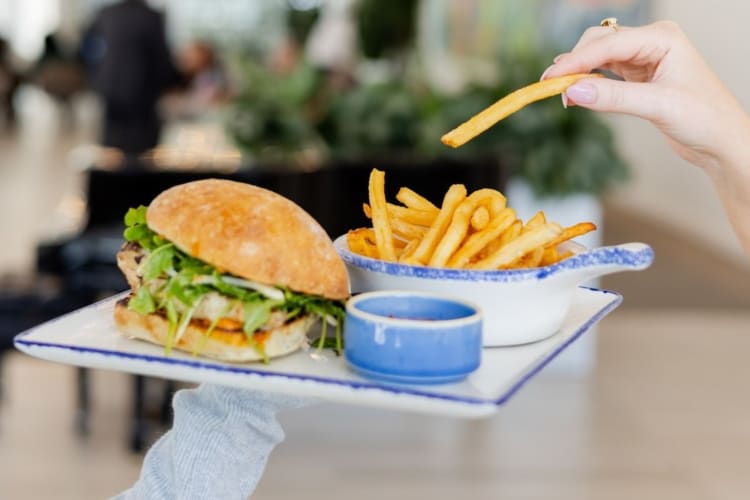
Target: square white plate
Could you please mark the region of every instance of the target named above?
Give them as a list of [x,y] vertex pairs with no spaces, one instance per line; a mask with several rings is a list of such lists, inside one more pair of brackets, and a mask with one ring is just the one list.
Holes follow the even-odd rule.
[[622,297],[615,292],[581,287],[575,293],[571,307],[560,331],[548,339],[520,346],[484,348],[480,368],[461,383],[434,385],[398,385],[372,381],[358,375],[349,369],[343,357],[337,357],[332,351],[311,349],[273,360],[269,363],[233,364],[193,357],[189,354],[175,351],[166,358],[163,348],[146,342],[125,338],[118,334],[112,316],[113,304],[128,292],[114,296],[38,326],[17,336],[14,343],[18,349],[34,357],[77,366],[114,370],[197,383],[211,383],[314,397],[332,401],[463,417],[482,417],[491,415],[527,382],[569,345],[620,304]]

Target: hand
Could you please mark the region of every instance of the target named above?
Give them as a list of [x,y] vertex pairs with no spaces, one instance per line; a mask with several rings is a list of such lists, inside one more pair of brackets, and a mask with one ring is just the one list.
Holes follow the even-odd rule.
[[747,146],[750,142],[750,120],[737,101],[716,76],[679,27],[672,22],[662,21],[647,26],[632,28],[592,27],[586,31],[572,51],[555,58],[555,63],[543,73],[542,79],[574,73],[587,72],[597,68],[607,70],[621,77],[624,81],[609,79],[591,79],[581,80],[566,91],[564,98],[568,103],[596,110],[623,113],[645,118],[655,124],[667,138],[675,151],[688,161],[704,168],[712,175],[723,165],[744,164],[750,157]]

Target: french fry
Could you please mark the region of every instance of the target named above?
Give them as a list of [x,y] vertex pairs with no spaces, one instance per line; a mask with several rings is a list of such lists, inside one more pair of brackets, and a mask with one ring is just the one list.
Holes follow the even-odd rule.
[[521,233],[523,229],[523,224],[521,220],[516,220],[508,229],[501,234],[499,239],[497,240],[498,244],[497,249],[507,244],[511,241],[518,237]]
[[496,190],[489,190],[493,192],[488,198],[488,202],[487,207],[490,213],[490,217],[493,218],[500,214],[501,211],[507,206],[507,202],[506,197]]
[[[391,214],[389,221],[390,222],[393,234],[399,237],[407,240],[411,240],[415,238],[421,238],[427,231],[427,227],[407,222],[399,218],[392,216],[392,212],[389,209],[389,214]],[[368,203],[363,203],[363,210],[367,218],[372,218],[372,210]]]
[[573,256],[574,254],[575,253],[571,251],[567,251],[559,255],[558,260],[558,262],[566,259]]
[[387,208],[389,215],[393,218],[398,218],[410,223],[428,227],[432,225],[439,212],[434,212],[427,210],[420,210],[396,205],[388,203]]
[[450,224],[454,213],[458,206],[467,196],[465,185],[455,184],[448,189],[445,196],[439,213],[425,236],[421,241],[414,253],[413,259],[419,262],[425,263],[429,262],[434,251]]
[[486,228],[469,236],[466,240],[450,259],[447,264],[448,267],[457,268],[463,268],[477,255],[483,250],[488,243],[496,239],[511,226],[517,222],[515,211],[510,208],[505,208],[498,216],[494,218]]
[[442,136],[441,141],[446,145],[456,148],[461,146],[488,129],[496,123],[529,104],[564,92],[568,87],[580,79],[596,77],[601,77],[601,74],[572,74],[556,78],[553,78],[534,83],[510,93],[449,132]]
[[372,219],[373,229],[375,233],[376,244],[380,258],[387,261],[396,261],[396,256],[393,241],[391,229],[384,190],[385,173],[374,168],[371,173],[368,188],[370,205],[372,212]]
[[529,268],[533,268],[539,266],[542,260],[545,250],[541,247],[537,247],[522,257],[520,260],[518,267]]
[[516,219],[509,227],[502,232],[498,238],[493,238],[477,256],[473,261],[478,261],[498,251],[502,247],[520,235],[523,228],[523,223],[520,219]]
[[[352,230],[347,233],[347,243],[350,250],[355,253],[372,258],[380,258],[374,240],[374,234],[370,228],[360,228],[360,229]],[[372,241],[369,241],[368,236],[372,233]]]
[[408,208],[432,212],[433,212],[436,216],[440,209],[431,202],[411,189],[405,187],[401,187],[395,198]]
[[555,246],[555,247],[564,242],[592,231],[596,229],[596,225],[590,222],[582,222],[565,228],[560,235],[553,240],[547,243],[545,246]]
[[488,225],[490,221],[490,214],[488,209],[484,206],[480,206],[475,209],[473,214],[471,215],[470,222],[471,229],[475,231],[480,231]]
[[522,230],[522,233],[528,232],[528,230],[532,229],[541,225],[547,222],[546,217],[543,211],[538,211],[535,215],[530,218],[524,226]]
[[500,248],[494,253],[489,255],[480,261],[471,265],[470,268],[477,269],[497,269],[509,266],[529,252],[538,247],[542,247],[554,239],[561,234],[562,230],[559,226],[553,223],[547,223],[532,229],[526,233],[519,236]]
[[559,260],[559,254],[556,246],[549,246],[544,249],[544,253],[540,265],[545,266],[551,265],[555,263]]
[[[398,218],[411,224],[415,224],[420,226],[427,227],[431,226],[437,214],[423,210],[409,208],[387,203],[387,208],[390,219]],[[372,211],[370,205],[364,202],[363,206],[363,210],[367,218],[372,218]]]
[[479,189],[464,199],[456,209],[450,224],[442,238],[438,243],[430,260],[428,261],[428,265],[435,267],[441,267],[445,265],[467,235],[471,217],[476,208],[481,204],[490,204],[493,199],[497,200],[502,197],[504,204],[504,198],[498,191],[490,189]]
[[409,241],[422,238],[427,232],[428,228],[414,224],[409,223],[398,218],[391,218],[390,220],[393,233],[397,236],[406,240]]
[[413,255],[421,240],[419,239],[414,239],[408,243],[399,256],[399,263],[410,264],[419,264],[413,261]]

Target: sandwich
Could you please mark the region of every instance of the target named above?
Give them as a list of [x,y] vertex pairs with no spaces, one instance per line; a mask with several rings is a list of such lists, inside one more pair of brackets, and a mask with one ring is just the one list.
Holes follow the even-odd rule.
[[307,332],[317,319],[323,318],[320,343],[324,345],[327,325],[332,322],[336,327],[335,344],[341,350],[341,327],[344,315],[344,300],[349,296],[349,282],[345,267],[326,232],[310,215],[293,202],[274,192],[248,184],[226,180],[208,179],[175,186],[159,194],[148,207],[131,208],[125,216],[125,243],[117,255],[117,263],[131,287],[131,294],[115,304],[114,319],[119,331],[127,337],[141,339],[164,346],[167,355],[174,349],[230,362],[264,361],[293,352],[307,344]]

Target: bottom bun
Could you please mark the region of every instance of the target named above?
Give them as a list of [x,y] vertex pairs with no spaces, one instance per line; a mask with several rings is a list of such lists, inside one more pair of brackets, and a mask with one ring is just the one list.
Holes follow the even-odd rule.
[[[196,322],[191,322],[178,342],[174,344],[173,348],[192,353],[199,347],[198,355],[230,362],[241,362],[258,361],[264,359],[260,352],[249,344],[243,332],[215,329],[210,338],[202,340],[207,328]],[[114,319],[121,334],[127,337],[145,340],[162,346],[166,344],[169,328],[168,321],[163,316],[156,314],[143,315],[127,308],[128,299],[124,299],[115,304]],[[271,331],[256,336],[263,338],[262,345],[268,358],[283,356],[299,349],[306,341],[306,333],[315,321],[314,316],[307,315]]]

